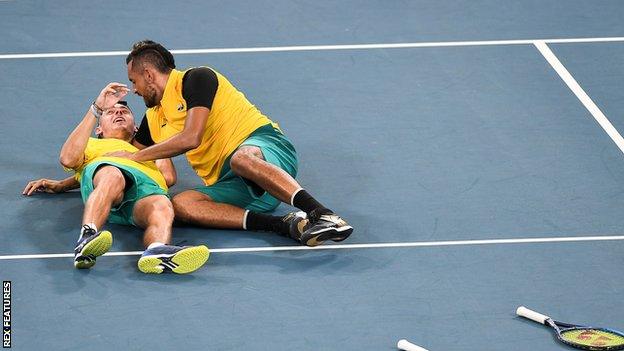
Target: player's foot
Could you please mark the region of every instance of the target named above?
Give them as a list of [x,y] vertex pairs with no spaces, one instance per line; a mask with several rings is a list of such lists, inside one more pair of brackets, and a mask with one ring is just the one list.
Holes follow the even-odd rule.
[[74,252],[75,253],[74,264],[75,268],[82,269],[87,269],[92,267],[96,262],[96,258],[106,253],[112,245],[113,240],[112,235],[109,231],[103,231],[97,232],[89,227],[85,226],[83,233],[77,243]]
[[193,246],[184,246],[184,247],[169,245],[162,245],[154,248],[145,250],[138,262],[138,267],[141,272],[148,273],[159,274],[165,272],[183,274],[192,272],[203,266],[208,259],[209,255],[209,250],[205,245]]
[[289,213],[283,217],[282,216],[282,221],[288,224],[288,235],[295,240],[299,240],[304,231],[309,228],[309,221],[307,218],[307,214],[302,211],[297,212],[293,212]]
[[331,212],[318,215],[318,219],[312,221],[308,224],[306,229],[301,234],[298,240],[303,244],[310,246],[316,246],[324,243],[325,241],[330,240],[337,242],[345,240],[353,231],[353,227],[348,224],[343,218]]

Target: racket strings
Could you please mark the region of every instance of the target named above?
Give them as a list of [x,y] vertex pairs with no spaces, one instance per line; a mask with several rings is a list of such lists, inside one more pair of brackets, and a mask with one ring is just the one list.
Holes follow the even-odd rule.
[[563,340],[576,344],[587,346],[600,347],[611,347],[624,346],[624,336],[616,332],[602,329],[586,328],[579,328],[581,329],[565,330],[560,333]]

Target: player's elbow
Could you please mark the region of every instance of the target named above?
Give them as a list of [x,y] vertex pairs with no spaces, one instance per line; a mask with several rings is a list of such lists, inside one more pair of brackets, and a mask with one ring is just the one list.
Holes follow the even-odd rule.
[[77,168],[78,165],[79,167],[79,160],[75,158],[68,155],[61,154],[60,159],[59,157],[60,164],[64,167],[69,169],[73,169]]
[[185,137],[185,147],[188,151],[196,148],[200,146],[202,141],[202,134],[198,133],[188,133]]

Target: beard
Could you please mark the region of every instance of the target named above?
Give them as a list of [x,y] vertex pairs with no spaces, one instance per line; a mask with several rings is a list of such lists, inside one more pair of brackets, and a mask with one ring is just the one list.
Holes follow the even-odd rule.
[[155,88],[151,87],[147,87],[147,93],[143,95],[143,99],[145,104],[147,108],[151,108],[156,106],[160,103],[157,99],[157,93]]

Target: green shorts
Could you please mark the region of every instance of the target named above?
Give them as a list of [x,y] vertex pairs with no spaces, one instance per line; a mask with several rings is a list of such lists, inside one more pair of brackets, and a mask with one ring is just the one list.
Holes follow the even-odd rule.
[[[209,196],[214,202],[225,203],[256,212],[268,212],[273,210],[282,202],[275,198],[254,183],[235,174],[230,167],[231,154],[226,160],[221,171],[219,178],[215,184],[208,186],[201,186],[193,189]],[[248,145],[260,147],[265,160],[285,171],[295,179],[297,173],[298,163],[295,149],[289,140],[278,130],[269,124],[259,128],[250,135],[240,146]]]
[[93,179],[97,170],[104,165],[110,165],[120,169],[126,180],[126,186],[122,202],[118,205],[112,208],[108,220],[109,223],[128,225],[136,225],[133,218],[133,210],[136,202],[145,197],[152,195],[165,195],[169,197],[168,193],[164,190],[153,180],[142,172],[129,166],[107,161],[102,161],[89,164],[84,169],[81,176],[81,193],[83,202],[86,202],[89,196],[94,190]]

